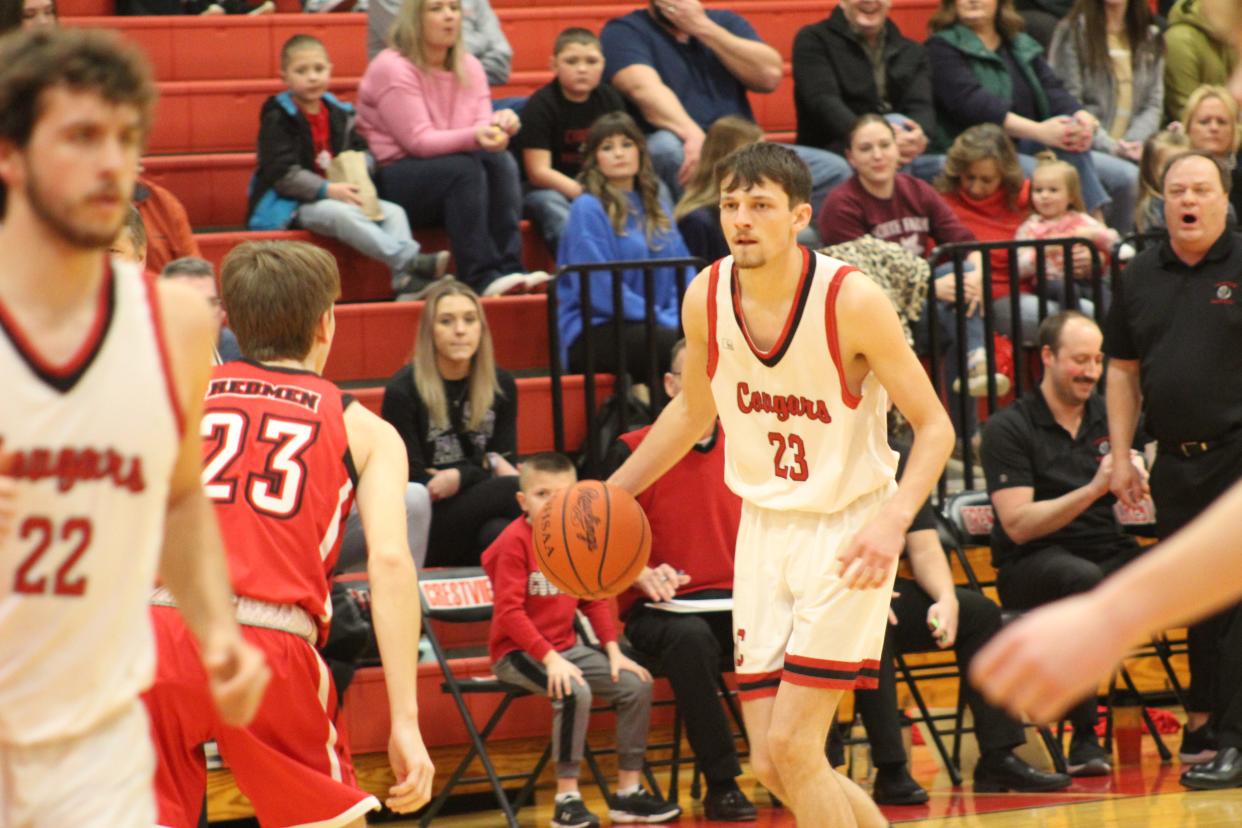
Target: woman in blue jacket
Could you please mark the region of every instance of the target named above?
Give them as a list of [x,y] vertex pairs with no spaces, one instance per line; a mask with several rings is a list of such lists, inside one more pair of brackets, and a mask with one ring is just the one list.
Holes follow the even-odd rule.
[[1108,225],[1124,229],[1131,227],[1138,188],[1137,167],[1126,160],[1091,149],[1099,122],[1067,89],[1042,56],[1043,48],[1021,30],[1024,24],[1010,0],[943,0],[928,24],[933,35],[926,44],[932,74],[933,96],[937,111],[937,129],[932,141],[942,152],[960,132],[979,123],[996,123],[1017,143],[1028,176],[1034,167],[1033,154],[1048,148],[1077,168],[1088,211],[1101,210]]
[[[691,257],[671,218],[672,206],[662,199],[643,134],[629,114],[617,112],[602,116],[594,122],[585,141],[580,179],[584,193],[574,200],[558,247],[559,266]],[[592,342],[595,372],[618,372],[620,363],[615,337],[613,295],[610,273],[597,271],[590,278],[591,318],[585,326],[579,274],[568,273],[557,280],[558,317],[562,362],[574,373],[585,367],[585,327]],[[622,271],[622,329],[626,372],[638,382],[658,382],[659,377],[647,377],[646,307],[643,270],[635,268]],[[679,292],[675,267],[656,267],[653,276],[656,347],[662,371],[667,369],[668,356],[679,335]]]

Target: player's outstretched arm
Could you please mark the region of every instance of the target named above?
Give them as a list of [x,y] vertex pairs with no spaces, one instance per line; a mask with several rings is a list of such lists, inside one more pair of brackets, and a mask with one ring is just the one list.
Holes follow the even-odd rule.
[[952,450],[954,429],[922,366],[907,342],[895,311],[882,289],[860,272],[846,276],[836,306],[842,361],[847,377],[863,377],[868,369],[874,373],[896,406],[914,429],[914,441],[896,493],[876,516],[848,545],[839,558],[848,586],[858,588],[876,587],[887,582],[887,573],[904,545],[905,533],[939,477]]
[[408,813],[418,809],[430,799],[434,770],[419,729],[417,695],[417,661],[421,619],[417,574],[407,541],[404,493],[409,478],[405,446],[393,427],[357,403],[346,409],[345,418],[351,452],[358,471],[357,501],[368,552],[368,570],[372,599],[372,618],[384,667],[392,726],[389,745],[389,760],[396,779],[384,804],[397,813]]
[[1242,543],[1236,529],[1236,516],[1242,512],[1242,484],[1236,484],[1186,528],[1114,574],[1089,593],[1054,603],[1028,614],[1002,632],[972,661],[971,678],[993,702],[1037,721],[1051,721],[1106,678],[1131,646],[1152,632],[1201,619],[1242,598]]
[[199,642],[212,693],[222,719],[231,726],[247,724],[258,709],[269,675],[262,653],[244,641],[234,616],[224,552],[215,518],[201,486],[201,453],[199,425],[210,366],[215,327],[201,298],[180,285],[160,282],[157,294],[166,334],[172,374],[184,416],[185,428],[172,479],[160,565],[161,580],[172,591],[182,615]]
[[609,481],[636,495],[644,490],[676,464],[712,424],[717,414],[707,374],[707,301],[708,271],[704,268],[688,286],[682,305],[682,319],[686,342],[681,391],[661,412],[647,435],[626,461],[609,477]]

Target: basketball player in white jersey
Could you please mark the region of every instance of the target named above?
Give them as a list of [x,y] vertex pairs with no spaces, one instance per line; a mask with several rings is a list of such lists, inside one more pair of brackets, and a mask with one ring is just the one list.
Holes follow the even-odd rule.
[[200,483],[201,455],[197,424],[210,363],[211,321],[202,299],[173,284],[149,284],[134,268],[108,262],[105,254],[127,211],[155,91],[139,57],[104,32],[68,29],[9,35],[0,41],[0,465],[5,526],[0,526],[0,826],[151,826],[155,817],[152,781],[154,762],[146,717],[137,696],[153,679],[154,653],[147,604],[157,573],[177,596],[187,623],[198,636],[221,717],[239,724],[250,720],[261,698],[267,669],[259,653],[242,641],[233,615],[220,541]]
[[[952,447],[952,428],[883,291],[854,268],[796,245],[796,235],[810,222],[810,173],[794,152],[779,144],[761,143],[741,149],[721,163],[721,223],[732,254],[698,275],[682,303],[687,348],[682,393],[665,408],[644,441],[611,479],[633,493],[643,490],[682,456],[718,415],[727,435],[726,482],[744,501],[735,559],[734,624],[736,673],[756,776],[792,808],[800,826],[879,826],[888,824],[865,792],[829,768],[823,746],[842,693],[857,687],[874,687],[896,566],[906,530],[939,475]],[[886,414],[889,396],[914,428],[914,445],[900,486],[894,482],[896,457],[886,444]]]

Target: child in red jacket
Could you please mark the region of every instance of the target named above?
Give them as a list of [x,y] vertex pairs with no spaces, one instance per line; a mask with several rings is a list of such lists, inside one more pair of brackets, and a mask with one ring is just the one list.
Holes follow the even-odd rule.
[[[650,673],[620,652],[612,609],[606,600],[585,601],[560,592],[541,573],[534,552],[530,520],[552,496],[577,482],[574,467],[564,455],[545,452],[527,460],[522,464],[517,498],[525,514],[512,522],[482,555],[482,564],[493,584],[494,610],[488,648],[496,678],[549,696],[553,707],[552,745],[558,783],[552,828],[585,828],[601,824],[582,802],[578,781],[593,694],[613,702],[617,709],[617,735],[618,773],[617,790],[609,805],[613,823],[658,823],[678,818],[681,808],[648,793],[640,784],[648,733],[652,692]],[[573,623],[580,608],[605,648],[603,653],[579,640]]]

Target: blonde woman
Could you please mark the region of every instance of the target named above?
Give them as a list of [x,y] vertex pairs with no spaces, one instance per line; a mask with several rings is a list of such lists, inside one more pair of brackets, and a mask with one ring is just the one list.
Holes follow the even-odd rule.
[[412,226],[444,226],[448,232],[458,278],[482,293],[502,276],[522,272],[519,224],[522,197],[516,161],[507,150],[510,139],[521,128],[517,115],[507,108],[493,112],[484,66],[464,49],[462,38],[462,13],[459,0],[404,0],[389,37],[390,45],[369,64],[358,89],[358,127],[380,166],[377,177],[381,197],[404,206]]
[[1238,192],[1239,182],[1236,155],[1242,136],[1238,121],[1239,111],[1238,103],[1226,87],[1206,84],[1195,89],[1188,98],[1181,115],[1181,122],[1192,149],[1201,150],[1212,153],[1231,172],[1233,179],[1233,188],[1230,194],[1231,206],[1236,214],[1242,207],[1242,192]]
[[432,499],[432,516],[426,566],[478,566],[482,552],[520,512],[516,499],[518,487],[515,467],[517,405],[516,388],[512,375],[496,366],[491,336],[478,295],[463,283],[448,279],[437,286],[427,298],[420,323],[411,364],[400,369],[386,385],[381,413],[400,433],[407,448],[410,482],[424,483]]

